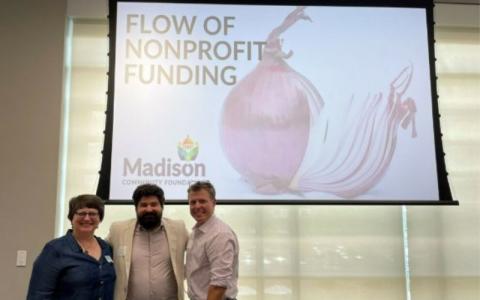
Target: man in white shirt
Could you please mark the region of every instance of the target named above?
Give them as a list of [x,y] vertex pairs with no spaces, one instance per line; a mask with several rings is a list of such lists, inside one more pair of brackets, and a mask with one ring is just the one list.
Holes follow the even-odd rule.
[[188,295],[191,300],[221,300],[228,299],[232,300],[236,299],[238,291],[238,268],[239,246],[237,237],[233,230],[226,224],[214,215],[214,210],[216,202],[215,194],[215,190],[212,184],[207,181],[200,181],[191,185],[188,190],[188,198],[191,216],[197,221],[189,238],[187,246],[186,273],[188,289]]

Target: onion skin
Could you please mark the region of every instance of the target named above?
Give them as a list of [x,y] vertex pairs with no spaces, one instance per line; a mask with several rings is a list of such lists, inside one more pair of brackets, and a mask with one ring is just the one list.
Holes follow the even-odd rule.
[[345,127],[338,144],[330,151],[321,151],[316,154],[322,159],[311,165],[308,171],[299,175],[295,189],[303,193],[317,191],[329,193],[345,199],[354,199],[363,195],[375,187],[388,171],[398,143],[398,131],[400,126],[404,129],[411,125],[411,138],[417,137],[415,121],[416,107],[415,100],[409,97],[405,98],[405,94],[409,87],[413,77],[414,66],[410,65],[402,69],[396,78],[391,81],[389,94],[385,99],[381,92],[368,97],[362,102],[364,106],[351,112],[348,117],[349,121]]

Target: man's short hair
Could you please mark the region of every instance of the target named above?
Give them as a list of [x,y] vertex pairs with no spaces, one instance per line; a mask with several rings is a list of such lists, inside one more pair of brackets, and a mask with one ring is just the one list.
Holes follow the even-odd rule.
[[156,196],[158,199],[162,208],[163,208],[165,200],[164,196],[164,192],[159,186],[152,184],[142,184],[136,188],[132,196],[135,206],[137,208],[138,204],[143,197],[148,196]]
[[216,200],[216,192],[214,187],[210,181],[198,181],[190,185],[187,192],[188,192],[189,195],[192,192],[197,192],[201,190],[206,190],[209,194],[212,199],[212,200]]

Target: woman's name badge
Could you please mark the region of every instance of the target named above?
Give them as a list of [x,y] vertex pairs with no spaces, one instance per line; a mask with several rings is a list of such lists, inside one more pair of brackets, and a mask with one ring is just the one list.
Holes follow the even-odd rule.
[[105,255],[105,258],[108,263],[113,263],[113,259],[109,256],[111,255]]

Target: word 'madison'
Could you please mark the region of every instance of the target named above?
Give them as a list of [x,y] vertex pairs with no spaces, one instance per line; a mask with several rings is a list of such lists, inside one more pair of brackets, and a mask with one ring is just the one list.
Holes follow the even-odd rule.
[[205,164],[201,163],[182,162],[180,163],[172,162],[171,158],[163,158],[158,162],[145,162],[140,158],[135,159],[134,161],[130,161],[128,158],[124,158],[123,169],[123,176],[135,175],[136,176],[167,176],[178,177],[182,176],[187,177],[193,176],[198,177],[206,177],[206,168]]

